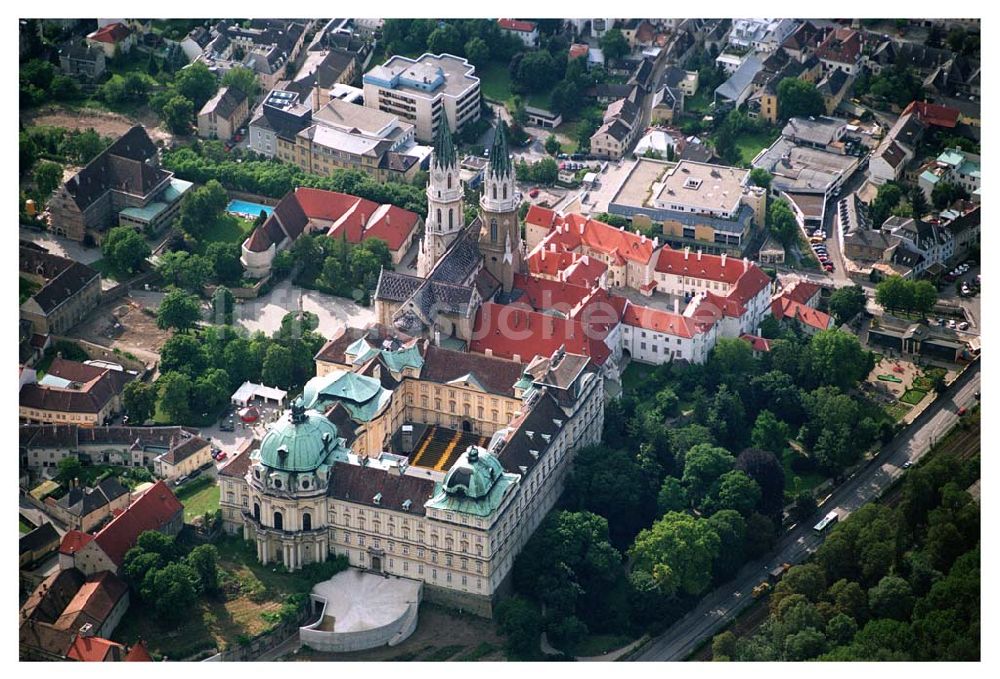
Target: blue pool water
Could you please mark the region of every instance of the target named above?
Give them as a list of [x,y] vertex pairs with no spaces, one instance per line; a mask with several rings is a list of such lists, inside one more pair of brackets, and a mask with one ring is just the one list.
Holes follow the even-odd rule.
[[259,215],[262,210],[269,216],[273,211],[273,207],[241,200],[231,200],[225,210],[230,213],[249,216],[255,218]]

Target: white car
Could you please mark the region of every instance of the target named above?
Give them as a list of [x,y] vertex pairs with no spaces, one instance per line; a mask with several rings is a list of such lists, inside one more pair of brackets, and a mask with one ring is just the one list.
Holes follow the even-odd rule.
[[952,319],[948,321],[948,327],[951,329],[956,329],[957,325],[957,322],[953,319]]
[[967,321],[962,321],[964,322],[959,323],[957,327],[957,329],[964,331],[969,329],[970,325]]

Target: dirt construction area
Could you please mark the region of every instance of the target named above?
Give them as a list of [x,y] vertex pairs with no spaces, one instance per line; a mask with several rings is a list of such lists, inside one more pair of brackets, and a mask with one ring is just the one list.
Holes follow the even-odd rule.
[[92,128],[101,135],[116,138],[122,135],[137,123],[145,126],[150,137],[154,143],[161,141],[168,145],[172,138],[170,133],[158,126],[159,121],[151,112],[134,119],[117,113],[86,108],[70,110],[59,106],[47,106],[23,116],[23,121],[26,125],[49,126],[83,130]]
[[89,315],[88,319],[73,330],[71,336],[86,340],[99,345],[131,353],[147,364],[158,361],[160,349],[170,336],[172,332],[159,329],[156,325],[156,317],[143,311],[143,304],[132,297],[128,296],[101,307]]
[[346,653],[323,653],[304,647],[283,659],[291,661],[500,661],[506,660],[502,640],[491,621],[466,614],[461,614],[427,603],[421,603],[417,628],[409,638],[394,647],[386,646],[366,651]]

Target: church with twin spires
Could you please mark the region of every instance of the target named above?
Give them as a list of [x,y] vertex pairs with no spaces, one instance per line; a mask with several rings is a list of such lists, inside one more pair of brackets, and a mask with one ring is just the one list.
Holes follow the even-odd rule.
[[428,205],[424,236],[420,244],[415,275],[382,270],[375,293],[375,308],[378,322],[412,336],[423,336],[456,348],[468,348],[478,308],[501,291],[508,294],[512,291],[515,273],[525,273],[525,255],[518,217],[514,167],[508,149],[505,124],[501,120],[494,137],[477,217],[466,226],[464,216],[464,191],[459,172],[459,159],[447,123],[440,125],[434,140],[427,194]]

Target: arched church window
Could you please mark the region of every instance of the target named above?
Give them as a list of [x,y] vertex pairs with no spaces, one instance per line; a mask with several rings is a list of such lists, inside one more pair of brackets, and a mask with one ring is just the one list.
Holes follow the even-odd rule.
[[493,184],[492,189],[492,197],[494,200],[497,199],[497,193],[496,186],[497,185]]
[[[498,228],[497,221],[494,217],[491,221],[490,226],[491,242],[497,242],[498,236]],[[494,194],[495,192],[495,186],[494,188]]]
[[275,511],[273,515],[273,527],[279,530],[283,529],[283,517],[281,511]]
[[255,520],[259,522],[261,514],[260,510],[260,506],[256,501],[253,506],[253,515]]
[[502,191],[502,195],[503,199],[507,199],[507,186],[506,183],[503,187]]
[[448,223],[449,229],[453,228],[454,209],[450,208],[448,213],[449,215]]
[[439,226],[441,223],[442,215],[441,210],[439,207],[436,211],[436,221]]
[[311,514],[307,512],[303,514],[302,518],[303,528],[304,531],[308,531],[312,529],[311,522]]
[[452,177],[449,172],[447,175],[447,189],[451,189],[452,187]]

